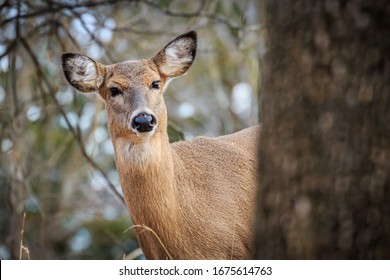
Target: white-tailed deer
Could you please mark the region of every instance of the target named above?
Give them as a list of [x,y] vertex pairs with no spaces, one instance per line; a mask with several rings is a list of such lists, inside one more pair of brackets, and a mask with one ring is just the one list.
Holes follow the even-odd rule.
[[197,42],[196,32],[192,31],[177,37],[150,59],[133,60],[105,66],[88,57],[72,53],[63,54],[62,63],[65,76],[69,83],[81,92],[97,92],[105,102],[108,127],[115,151],[115,159],[126,204],[136,230],[137,238],[147,259],[241,259],[248,258],[252,242],[252,225],[255,201],[256,154],[259,131],[259,127],[252,127],[233,134],[215,138],[199,137],[191,141],[181,141],[170,145],[167,132],[167,114],[163,94],[170,80],[187,72],[195,58]]

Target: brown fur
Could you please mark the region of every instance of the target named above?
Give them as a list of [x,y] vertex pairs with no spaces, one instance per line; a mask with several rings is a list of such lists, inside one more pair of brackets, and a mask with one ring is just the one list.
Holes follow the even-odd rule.
[[[125,200],[134,224],[139,242],[143,251],[148,259],[244,259],[249,257],[249,252],[252,245],[252,223],[255,199],[256,153],[256,145],[260,127],[248,128],[237,133],[216,138],[198,137],[191,141],[181,141],[170,145],[167,133],[167,115],[163,94],[169,79],[184,74],[191,65],[196,53],[196,33],[190,32],[175,39],[151,59],[125,62],[107,66],[95,62],[96,67],[105,67],[95,73],[105,73],[104,80],[98,91],[106,103],[108,125],[114,146],[116,163]],[[138,135],[130,129],[131,117],[138,110],[150,110],[156,117],[158,125],[153,133]],[[79,75],[72,76],[73,71],[79,65],[77,55],[65,54],[63,58],[64,72],[71,84],[81,90],[85,88],[79,79]],[[111,97],[109,89],[113,87],[120,88],[122,96]],[[150,87],[152,81],[161,81],[159,91]],[[90,78],[87,82],[90,88]],[[79,73],[84,70],[76,69]]]

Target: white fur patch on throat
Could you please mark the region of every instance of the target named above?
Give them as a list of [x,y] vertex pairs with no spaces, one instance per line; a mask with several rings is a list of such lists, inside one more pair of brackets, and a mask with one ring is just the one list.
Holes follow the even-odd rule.
[[160,150],[154,141],[149,140],[149,139],[143,142],[138,144],[130,143],[125,138],[121,141],[116,142],[115,153],[116,160],[118,161],[118,168],[123,165],[123,166],[134,167],[146,167],[152,162],[154,162],[159,155],[161,151]]

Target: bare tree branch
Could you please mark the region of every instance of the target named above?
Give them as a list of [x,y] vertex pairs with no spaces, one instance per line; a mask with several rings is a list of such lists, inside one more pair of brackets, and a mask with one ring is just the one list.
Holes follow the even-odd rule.
[[25,49],[31,58],[35,67],[37,74],[38,78],[43,81],[47,88],[49,92],[53,95],[53,100],[58,110],[63,117],[69,129],[74,136],[79,146],[84,157],[91,166],[95,169],[102,175],[106,182],[108,186],[117,198],[124,203],[123,197],[117,190],[101,167],[89,156],[83,143],[80,133],[76,132],[80,129],[79,128],[75,128],[72,126],[66,113],[62,107],[59,103],[54,94],[56,91],[52,86],[43,73],[40,65],[38,60],[35,55],[28,43],[23,37],[20,40]]
[[40,16],[44,14],[50,14],[58,12],[64,10],[75,10],[81,8],[90,8],[94,7],[111,5],[116,3],[123,2],[136,2],[136,0],[105,0],[103,1],[89,1],[81,2],[74,4],[67,4],[63,3],[51,2],[55,5],[40,9],[40,10],[25,14],[22,14],[10,17],[0,22],[0,27],[1,27],[19,18],[19,19],[30,18]]

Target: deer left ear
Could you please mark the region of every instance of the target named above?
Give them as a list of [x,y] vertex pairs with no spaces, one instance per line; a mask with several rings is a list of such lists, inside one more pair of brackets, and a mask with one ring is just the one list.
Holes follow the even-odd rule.
[[155,55],[152,59],[155,63],[159,69],[160,73],[170,78],[178,77],[186,73],[192,64],[195,58],[197,46],[197,34],[194,30],[189,32],[181,35],[173,40]]
[[85,93],[97,91],[100,88],[104,81],[105,69],[103,65],[86,56],[74,53],[64,53],[62,56],[62,65],[65,76],[69,83],[74,87],[80,91]]

